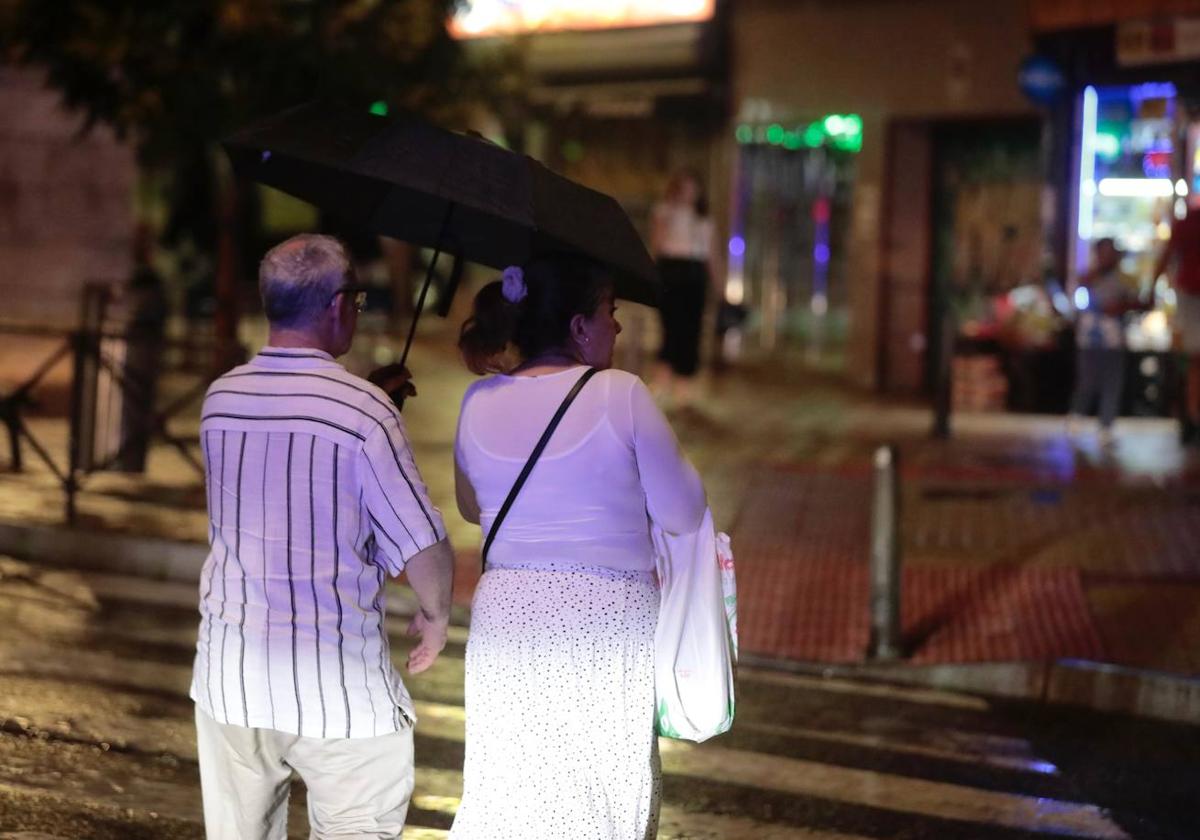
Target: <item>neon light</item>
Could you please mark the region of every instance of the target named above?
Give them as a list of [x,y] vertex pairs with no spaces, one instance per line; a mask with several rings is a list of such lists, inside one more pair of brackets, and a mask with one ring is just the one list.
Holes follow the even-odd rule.
[[1090,302],[1090,295],[1087,287],[1079,286],[1074,293],[1074,301],[1076,309],[1082,311],[1088,309]]
[[1176,86],[1170,82],[1150,82],[1129,87],[1129,98],[1136,103],[1149,99],[1175,99],[1178,94]]
[[389,107],[387,103],[381,100],[382,101],[377,101],[371,104],[368,111],[372,114],[380,116],[387,116],[389,112]]
[[784,138],[784,130],[780,124],[773,124],[768,127],[766,134],[767,141],[772,145],[778,145],[782,143]]
[[1083,90],[1082,103],[1082,114],[1077,232],[1080,239],[1091,240],[1093,225],[1095,178],[1096,132],[1098,101],[1096,87],[1088,86]]
[[824,243],[818,243],[814,248],[814,259],[818,264],[827,265],[830,258],[830,249],[828,245]]
[[1121,155],[1121,145],[1120,138],[1112,134],[1101,132],[1096,135],[1096,154],[1110,163]]
[[740,257],[745,253],[745,240],[740,236],[736,235],[730,238],[728,246],[729,253],[733,256]]
[[1102,195],[1108,197],[1133,197],[1142,198],[1167,197],[1175,195],[1177,186],[1168,178],[1151,178],[1147,179],[1131,178],[1103,178],[1098,185],[1098,192]]
[[825,117],[823,123],[825,131],[831,135],[841,135],[845,130],[845,121],[842,115],[832,114]]
[[539,31],[588,30],[696,22],[712,19],[716,0],[641,0],[637,2],[615,3],[610,0],[472,0],[454,15],[448,28],[455,38],[476,38]]
[[805,144],[811,148],[816,148],[822,145],[825,137],[825,133],[822,124],[818,122],[814,122],[809,125],[805,131],[803,138]]
[[1179,179],[1175,183],[1174,189],[1177,196],[1182,197],[1187,197],[1189,190],[1187,182],[1183,179]]
[[737,142],[744,144],[752,142],[754,137],[753,129],[748,124],[740,124],[735,131],[735,135]]

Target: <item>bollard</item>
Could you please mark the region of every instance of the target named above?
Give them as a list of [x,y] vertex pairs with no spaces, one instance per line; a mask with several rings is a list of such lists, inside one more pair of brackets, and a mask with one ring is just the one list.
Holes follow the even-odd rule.
[[878,447],[874,455],[873,484],[873,500],[871,517],[870,600],[871,629],[868,656],[875,660],[893,660],[902,657],[900,625],[901,562],[899,543],[900,498],[898,450],[892,445]]

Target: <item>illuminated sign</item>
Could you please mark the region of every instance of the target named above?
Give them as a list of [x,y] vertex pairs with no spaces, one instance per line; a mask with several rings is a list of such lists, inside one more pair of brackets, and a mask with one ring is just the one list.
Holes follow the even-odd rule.
[[715,0],[563,0],[472,0],[451,19],[450,32],[456,38],[472,38],[535,32],[603,29],[705,21],[713,16]]

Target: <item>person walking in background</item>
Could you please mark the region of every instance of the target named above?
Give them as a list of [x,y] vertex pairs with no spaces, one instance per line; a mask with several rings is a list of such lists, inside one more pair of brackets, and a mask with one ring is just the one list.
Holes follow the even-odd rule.
[[699,368],[702,325],[708,288],[712,280],[714,235],[699,177],[692,170],[682,170],[671,178],[664,198],[652,211],[650,245],[657,262],[663,285],[661,305],[662,343],[659,355],[661,366],[656,377],[656,389],[668,404],[686,408],[694,398],[694,380]]
[[166,322],[169,312],[163,280],[153,264],[154,232],[144,223],[137,226],[134,236],[134,265],[124,296],[126,313],[123,402],[122,409],[121,451],[114,465],[116,469],[129,472],[144,472],[150,440],[155,432],[156,405]]
[[1117,248],[1113,239],[1106,237],[1095,241],[1093,265],[1079,278],[1081,304],[1076,329],[1077,360],[1075,386],[1071,402],[1071,415],[1068,421],[1069,430],[1073,431],[1078,418],[1087,415],[1098,401],[1101,443],[1112,444],[1113,426],[1120,409],[1123,392],[1125,359],[1124,314],[1142,307],[1137,302],[1136,288],[1121,269],[1122,252]]
[[1185,384],[1184,419],[1184,441],[1193,445],[1200,445],[1200,210],[1190,200],[1186,216],[1173,225],[1171,237],[1155,265],[1153,276],[1155,280],[1165,273],[1173,260],[1177,265],[1172,283],[1176,296],[1175,326],[1180,350],[1185,357],[1187,370]]
[[204,400],[200,432],[206,470],[211,550],[201,570],[200,626],[192,685],[207,838],[285,838],[291,771],[305,781],[312,838],[399,837],[413,786],[413,703],[391,664],[384,612],[385,579],[405,572],[420,606],[408,632],[421,638],[407,658],[410,674],[429,669],[446,643],[454,560],[439,511],[432,505],[413,459],[401,417],[383,390],[349,373],[334,360],[349,351],[364,294],[341,242],[328,236],[300,235],[274,247],[262,260],[258,282],[270,328],[269,347],[214,382]]
[[[661,782],[655,731],[654,640],[659,602],[650,519],[672,534],[697,530],[707,507],[699,476],[681,453],[671,429],[640,378],[610,368],[618,325],[611,284],[595,265],[578,257],[537,260],[524,269],[513,268],[480,291],[458,341],[467,365],[476,374],[495,374],[471,385],[464,396],[455,445],[457,503],[463,516],[485,532],[485,570],[474,597],[466,654],[466,739],[462,799],[450,835],[453,840],[642,840],[655,837]],[[511,506],[505,504],[544,429],[565,403],[568,408]]]

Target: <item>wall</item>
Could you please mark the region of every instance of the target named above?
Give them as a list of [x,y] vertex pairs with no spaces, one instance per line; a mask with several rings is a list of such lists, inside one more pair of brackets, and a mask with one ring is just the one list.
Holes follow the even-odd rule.
[[57,95],[45,89],[40,75],[33,71],[0,67],[0,201],[0,319],[69,326],[78,318],[80,291],[87,280],[123,281],[129,272],[133,219],[134,157],[129,147],[118,142],[108,130],[98,129],[79,137],[80,119],[61,108]]
[[[858,113],[864,120],[864,141],[858,164],[848,259],[850,287],[850,340],[847,363],[850,380],[867,387],[877,387],[882,329],[879,319],[882,277],[887,277],[888,248],[881,245],[885,206],[899,203],[886,201],[888,126],[897,119],[931,119],[1032,113],[1015,82],[1020,61],[1031,52],[1024,0],[996,0],[986,3],[934,0],[737,0],[732,17],[734,113],[768,112],[771,119],[800,121],[831,113]],[[889,324],[889,335],[911,334],[913,325]]]

